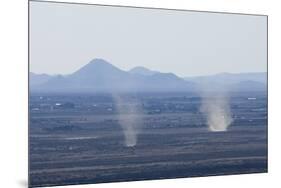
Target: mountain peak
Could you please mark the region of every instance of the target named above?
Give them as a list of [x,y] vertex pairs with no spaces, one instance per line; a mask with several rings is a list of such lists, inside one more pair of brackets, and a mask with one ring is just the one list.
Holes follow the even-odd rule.
[[83,74],[88,75],[95,74],[99,74],[103,72],[121,71],[121,70],[111,64],[107,61],[103,59],[101,59],[97,58],[92,60],[87,64],[74,73],[72,74],[75,75],[79,74],[79,75]]
[[85,66],[89,66],[87,65],[92,66],[94,65],[95,66],[109,66],[113,67],[114,66],[107,61],[103,59],[99,58],[96,58],[92,60]]
[[146,76],[151,75],[158,73],[159,72],[150,70],[147,68],[140,66],[136,66],[138,67],[135,67],[128,71],[133,74],[137,74]]
[[142,66],[137,66],[133,68],[129,71],[139,70],[143,70],[150,71],[149,69]]
[[110,63],[105,60],[101,58],[96,58],[92,59],[89,63]]
[[73,73],[70,77],[75,78],[75,77],[86,78],[90,78],[98,76],[102,76],[102,77],[114,75],[118,75],[122,73],[123,73],[123,71],[109,63],[109,62],[103,59],[97,59],[99,58],[91,60],[88,64],[87,64],[81,68],[77,71]]

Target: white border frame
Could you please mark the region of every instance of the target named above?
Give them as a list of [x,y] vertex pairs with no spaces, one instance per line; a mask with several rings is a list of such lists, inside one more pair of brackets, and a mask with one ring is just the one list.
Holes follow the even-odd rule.
[[[132,6],[143,7],[152,7],[174,9],[181,9],[205,11],[228,12],[269,15],[268,19],[269,25],[269,59],[268,63],[269,67],[269,143],[269,174],[263,174],[235,175],[227,176],[207,177],[145,181],[141,181],[126,183],[113,183],[86,185],[72,186],[73,187],[112,187],[121,188],[134,187],[138,188],[147,186],[158,187],[203,187],[226,187],[231,188],[244,187],[248,186],[258,188],[270,187],[270,183],[278,186],[280,174],[279,173],[280,169],[281,151],[279,146],[281,136],[278,136],[281,132],[279,109],[281,92],[280,87],[280,76],[281,48],[280,44],[281,34],[281,26],[280,22],[281,16],[279,2],[274,0],[212,0],[210,1],[202,0],[103,0],[64,0],[68,2]],[[1,150],[1,167],[0,176],[2,180],[0,183],[3,187],[27,187],[27,124],[28,120],[27,115],[27,83],[28,79],[27,74],[27,46],[28,42],[27,37],[27,1],[19,0],[2,0],[0,7],[0,21],[1,25],[0,46],[1,57],[0,82],[2,87],[0,100],[1,108],[1,140],[0,144]],[[59,186],[62,187],[71,187],[69,186]]]

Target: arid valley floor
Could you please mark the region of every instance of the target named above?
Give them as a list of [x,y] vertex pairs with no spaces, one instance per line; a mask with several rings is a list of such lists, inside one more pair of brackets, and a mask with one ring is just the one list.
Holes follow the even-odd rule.
[[[200,111],[201,100],[199,96],[187,93],[176,93],[127,95],[123,106],[140,105],[141,110],[139,114],[118,112],[110,95],[70,94],[66,95],[60,94],[38,94],[30,96],[29,153],[30,187],[75,184],[158,179],[218,175],[267,172],[267,96],[263,93],[235,93],[230,99],[230,104],[233,122],[226,132],[210,132],[206,123],[206,119]],[[123,128],[119,123],[135,117],[136,115],[141,121],[134,133],[136,137],[136,146],[126,147]]]

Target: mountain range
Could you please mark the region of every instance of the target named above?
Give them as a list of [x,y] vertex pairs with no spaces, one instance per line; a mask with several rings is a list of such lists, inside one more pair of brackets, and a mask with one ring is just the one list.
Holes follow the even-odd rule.
[[29,77],[30,89],[31,92],[174,92],[194,91],[203,86],[218,86],[209,88],[222,89],[227,88],[227,89],[243,91],[257,91],[266,90],[267,78],[267,73],[242,73],[238,74],[224,73],[209,76],[189,77],[182,78],[172,73],[165,73],[150,70],[144,67],[136,67],[128,71],[121,70],[103,59],[94,59],[74,73],[67,75],[58,75],[54,76],[43,74],[30,73]]

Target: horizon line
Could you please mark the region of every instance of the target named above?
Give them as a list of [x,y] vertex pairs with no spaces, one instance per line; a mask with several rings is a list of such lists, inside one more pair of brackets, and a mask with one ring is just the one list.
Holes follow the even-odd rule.
[[[151,71],[156,71],[160,73],[171,73],[175,75],[180,78],[191,78],[200,77],[213,76],[223,74],[233,74],[231,75],[240,74],[249,74],[262,73],[267,73],[265,74],[269,73],[266,71],[262,72],[264,71],[254,72],[220,72],[212,74],[199,75],[189,76],[179,76],[178,74],[171,72],[161,72],[156,70],[152,70],[148,69]],[[77,71],[75,71],[72,73],[67,74],[55,73],[52,74],[48,73],[40,73],[32,71],[29,71],[28,74],[32,73],[38,75],[56,76],[65,76],[73,74],[73,73]],[[119,69],[125,72],[130,72],[130,70],[125,70]]]
[[92,61],[99,60],[104,61],[105,64],[108,64],[122,71],[127,72],[131,72],[129,71],[133,69],[139,67],[144,68],[150,71],[155,71],[159,73],[171,73],[175,75],[180,78],[192,78],[196,77],[213,76],[223,74],[244,74],[261,73],[269,73],[266,71],[246,72],[228,72],[222,71],[224,72],[219,72],[211,74],[200,75],[186,76],[180,76],[177,74],[173,72],[162,72],[158,70],[153,69],[153,70],[144,66],[140,65],[137,65],[127,70],[124,70],[120,68],[115,65],[114,65],[103,58],[97,57],[99,58],[94,58],[86,64],[82,66],[76,70],[71,73],[66,74],[58,73],[51,74],[49,73],[35,73],[37,72],[30,71],[30,66],[28,72],[29,73],[33,73],[39,75],[57,76],[65,76],[70,75],[78,71],[86,66],[90,64],[97,63]]

